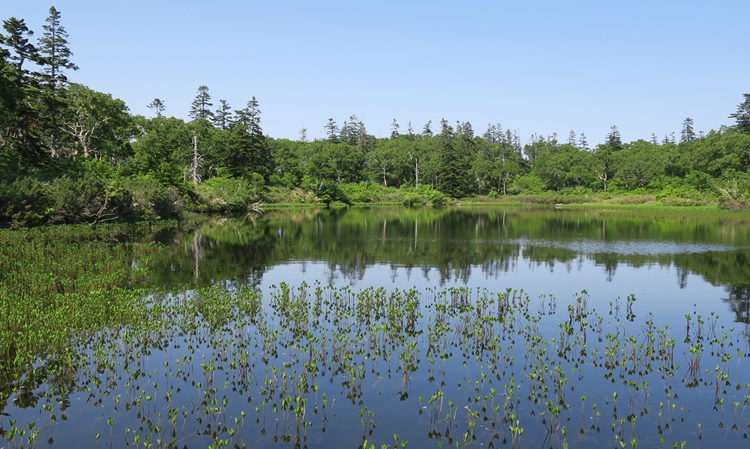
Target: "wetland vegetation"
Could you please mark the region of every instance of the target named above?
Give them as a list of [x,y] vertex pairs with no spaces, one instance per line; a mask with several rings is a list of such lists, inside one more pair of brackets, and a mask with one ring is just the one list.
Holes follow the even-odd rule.
[[692,447],[746,444],[750,427],[748,368],[750,286],[747,259],[750,243],[747,219],[630,213],[626,210],[483,209],[477,208],[282,210],[235,218],[204,218],[193,221],[6,230],[0,233],[0,428],[2,447],[331,447]]

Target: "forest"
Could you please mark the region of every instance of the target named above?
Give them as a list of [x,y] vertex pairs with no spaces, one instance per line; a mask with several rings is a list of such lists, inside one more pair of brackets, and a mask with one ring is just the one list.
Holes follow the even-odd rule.
[[52,7],[38,39],[21,18],[4,19],[0,37],[0,225],[13,227],[57,223],[88,223],[180,217],[184,212],[218,212],[245,211],[265,203],[351,204],[355,203],[444,204],[458,201],[587,202],[593,201],[656,202],[667,205],[714,205],[737,210],[750,208],[750,94],[744,94],[735,111],[727,111],[731,124],[706,133],[696,132],[692,118],[684,118],[679,135],[653,136],[627,143],[622,141],[617,126],[613,125],[603,142],[589,143],[585,135],[572,131],[566,136],[532,134],[523,144],[520,136],[498,123],[476,131],[470,122],[430,121],[416,129],[409,123],[403,127],[394,120],[388,137],[374,137],[355,114],[338,123],[333,117],[324,124],[325,138],[309,140],[304,128],[296,141],[263,134],[260,103],[254,96],[238,110],[222,99],[213,101],[208,86],[198,86],[187,120],[166,115],[167,105],[157,97],[148,106],[153,113],[151,117],[130,114],[127,104],[108,93],[98,92],[67,78],[77,69],[59,11]]

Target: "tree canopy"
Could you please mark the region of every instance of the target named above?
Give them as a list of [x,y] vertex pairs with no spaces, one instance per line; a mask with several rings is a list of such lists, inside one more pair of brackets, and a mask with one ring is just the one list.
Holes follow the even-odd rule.
[[[706,133],[698,132],[692,117],[682,121],[679,141],[672,134],[659,143],[656,136],[623,143],[618,127],[612,125],[603,142],[590,144],[585,135],[571,130],[563,143],[554,135],[534,134],[522,145],[521,137],[497,123],[487,125],[486,132],[476,132],[471,122],[440,120],[438,128],[429,120],[416,133],[410,121],[405,132],[395,119],[390,123],[388,137],[369,135],[366,124],[353,113],[340,123],[333,117],[324,124],[325,138],[310,141],[304,128],[298,140],[280,139],[263,134],[260,100],[252,96],[241,109],[234,109],[222,98],[215,109],[207,86],[199,85],[189,111],[182,111],[191,121],[165,115],[166,103],[157,97],[147,105],[153,112],[153,117],[133,116],[123,101],[67,79],[76,68],[60,13],[52,6],[38,41],[23,19],[12,17],[4,20],[0,34],[0,221],[15,223],[50,222],[54,216],[69,219],[75,214],[56,214],[60,198],[50,198],[51,193],[74,195],[87,182],[100,187],[96,205],[118,216],[164,216],[181,207],[211,208],[246,207],[249,202],[273,199],[274,193],[286,188],[288,197],[308,198],[300,191],[323,195],[326,200],[365,198],[364,190],[388,189],[403,192],[429,190],[455,198],[549,192],[583,191],[606,194],[638,192],[692,198],[700,195],[732,201],[750,200],[750,94],[745,94],[736,111],[728,115],[735,123]],[[242,201],[228,200],[234,192],[244,192]],[[23,188],[27,197],[16,191]]]

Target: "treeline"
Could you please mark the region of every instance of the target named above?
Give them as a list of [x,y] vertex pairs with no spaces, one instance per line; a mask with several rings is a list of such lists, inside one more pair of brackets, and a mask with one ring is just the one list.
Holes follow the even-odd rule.
[[199,86],[187,121],[164,115],[168,105],[156,97],[149,105],[154,117],[133,116],[123,101],[68,80],[67,74],[76,69],[59,12],[53,6],[37,42],[22,19],[6,19],[0,37],[0,222],[15,225],[172,217],[186,210],[205,211],[245,210],[261,202],[385,202],[441,204],[457,198],[527,195],[555,200],[635,196],[652,197],[669,204],[702,204],[720,202],[729,208],[747,207],[750,188],[750,93],[731,116],[736,123],[704,134],[695,132],[692,119],[685,119],[679,138],[672,135],[624,143],[614,125],[604,142],[590,146],[585,136],[571,131],[567,138],[534,135],[523,145],[519,136],[496,123],[477,133],[470,122],[429,122],[417,131],[393,121],[389,138],[378,138],[368,133],[365,124],[354,115],[340,125],[332,118],[325,124],[326,138],[309,141],[303,128],[298,140],[275,139],[262,133],[260,104],[254,96],[239,110],[223,99],[214,104],[208,86]]

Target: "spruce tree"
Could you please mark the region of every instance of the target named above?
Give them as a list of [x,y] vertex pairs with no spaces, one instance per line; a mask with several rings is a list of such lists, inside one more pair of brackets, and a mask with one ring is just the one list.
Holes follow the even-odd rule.
[[60,22],[61,14],[53,5],[49,11],[49,15],[46,20],[47,24],[43,26],[44,32],[38,43],[40,56],[38,61],[43,70],[41,77],[41,97],[44,105],[42,109],[42,116],[47,133],[45,137],[52,157],[58,157],[63,146],[61,127],[59,117],[67,108],[66,93],[65,88],[68,82],[65,70],[78,70],[77,66],[70,60],[72,53],[68,46],[68,34]]
[[750,133],[750,94],[745,93],[747,94],[743,94],[744,98],[744,102],[739,105],[737,110],[738,111],[728,117],[733,118],[736,120],[735,129],[743,133]]
[[213,118],[213,125],[222,130],[227,130],[232,120],[232,115],[231,108],[227,100],[221,99],[219,102],[219,106],[215,112]]
[[45,74],[44,80],[53,92],[64,87],[68,80],[63,70],[78,70],[78,67],[70,60],[72,53],[68,46],[68,34],[60,22],[61,13],[52,6],[49,11],[49,15],[46,20],[47,24],[43,26],[44,32],[42,36],[39,40],[39,49],[41,56],[41,63]]
[[206,86],[199,86],[196,96],[192,103],[190,112],[189,114],[192,119],[203,119],[210,120],[213,116],[213,112],[209,108],[214,105],[211,102],[211,97],[209,93],[209,88]]

